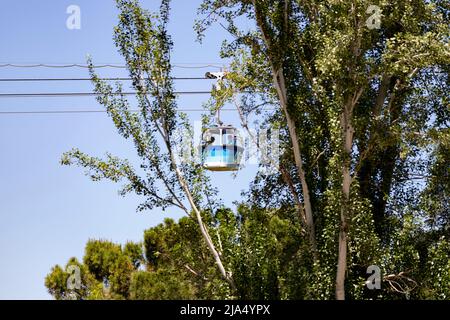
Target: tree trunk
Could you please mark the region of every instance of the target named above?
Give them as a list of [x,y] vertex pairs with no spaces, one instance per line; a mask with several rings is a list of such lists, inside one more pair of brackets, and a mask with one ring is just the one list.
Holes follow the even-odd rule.
[[[194,211],[196,220],[197,220],[201,233],[206,242],[208,248],[213,256],[216,263],[223,278],[227,281],[231,288],[234,293],[238,291],[232,278],[231,274],[226,271],[221,259],[220,255],[215,246],[204,223],[203,222],[203,218],[201,217],[201,213],[196,204],[189,189],[188,185],[182,173],[178,167],[176,161],[174,157],[173,151],[169,137],[168,132],[166,127],[160,128],[157,124],[156,126],[160,133],[163,138],[167,148],[170,158],[171,165],[175,172],[178,181],[187,198],[192,210]],[[192,215],[185,209],[187,214],[190,216]]]
[[277,70],[273,70],[274,83],[276,87],[282,109],[285,115],[291,140],[293,148],[294,158],[300,182],[301,182],[304,204],[307,232],[309,237],[309,241],[312,251],[314,259],[317,261],[318,257],[317,252],[317,246],[315,232],[315,227],[311,202],[309,189],[304,170],[301,152],[295,124],[288,111],[287,106],[287,92],[284,79],[284,76],[281,69]]
[[350,171],[350,164],[354,130],[352,124],[351,117],[352,119],[352,112],[355,101],[350,101],[344,108],[341,118],[341,124],[343,135],[343,148],[344,156],[342,170],[342,201],[340,218],[339,243],[338,257],[336,279],[336,300],[345,300],[345,279],[347,267],[348,225],[347,219],[348,221],[350,207],[349,203],[350,197],[350,191],[352,179]]
[[[295,122],[291,117],[288,111],[288,103],[287,90],[283,70],[276,61],[276,58],[273,53],[276,52],[280,52],[280,47],[276,44],[275,44],[270,36],[269,27],[264,20],[265,18],[258,5],[256,0],[251,0],[254,7],[257,26],[260,28],[262,36],[267,48],[272,70],[273,81],[275,86],[282,110],[285,115],[293,148],[295,162],[300,182],[301,182],[303,196],[306,221],[306,226],[310,245],[314,260],[317,261],[318,259],[317,245],[315,233],[315,227],[309,189],[303,167],[302,158],[299,141],[296,131]],[[285,28],[287,28],[288,19],[287,8],[285,5],[284,10],[284,18]],[[287,30],[284,30],[286,35]]]
[[[197,207],[193,199],[190,191],[188,187],[180,170],[177,167],[175,168],[177,177],[187,197],[191,207],[194,212],[202,234],[212,255],[213,255],[215,261],[223,278],[228,282],[231,288],[236,294],[237,288],[230,274],[226,271],[219,254],[213,242],[205,225],[204,225],[200,210]],[[175,163],[172,158],[172,163],[175,164]]]

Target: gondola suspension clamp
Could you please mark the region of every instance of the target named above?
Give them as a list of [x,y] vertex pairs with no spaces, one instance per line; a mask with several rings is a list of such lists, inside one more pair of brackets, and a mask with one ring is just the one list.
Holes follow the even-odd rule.
[[[239,131],[231,125],[224,125],[220,118],[220,107],[218,107],[216,113],[216,125],[210,127],[205,130],[202,135],[201,144],[199,147],[202,160],[202,164],[205,169],[212,171],[237,171],[240,166],[240,162],[243,152],[243,147],[239,144],[238,137]],[[227,73],[224,71],[219,72],[207,72],[204,77],[211,79],[218,79],[214,86],[215,90],[220,90]]]

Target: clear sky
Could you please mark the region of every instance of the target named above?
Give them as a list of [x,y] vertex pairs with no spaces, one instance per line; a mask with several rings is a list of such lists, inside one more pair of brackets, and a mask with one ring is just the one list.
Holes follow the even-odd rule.
[[[76,167],[61,167],[59,161],[62,153],[76,147],[92,155],[101,156],[107,151],[124,158],[135,159],[135,153],[130,143],[122,139],[104,113],[89,114],[0,114],[0,299],[50,299],[43,282],[53,264],[64,264],[71,256],[82,257],[86,241],[91,238],[102,238],[125,244],[126,240],[141,241],[144,230],[159,223],[167,216],[178,218],[181,214],[176,208],[165,213],[158,209],[137,213],[136,208],[142,199],[132,195],[124,198],[118,195],[119,185],[108,182],[91,182],[83,173],[83,169]],[[112,0],[42,0],[38,1],[18,0],[2,0],[0,14],[0,63],[28,64],[33,63],[61,64],[70,63],[85,63],[87,54],[91,55],[95,63],[123,63],[112,41],[112,33],[118,13]],[[193,63],[223,63],[218,54],[221,42],[226,35],[220,27],[211,29],[202,45],[195,42],[194,21],[200,0],[174,0],[170,28],[175,46],[172,60],[174,64]],[[67,110],[102,110],[93,97],[66,97],[62,98],[0,98],[0,111]],[[0,93],[73,92],[87,92],[93,90],[89,81],[81,82],[42,82],[18,83],[0,82]],[[257,168],[250,165],[234,178],[228,173],[213,173],[213,180],[219,188],[221,197],[227,205],[240,198],[241,190],[246,189]],[[0,68],[0,78],[66,77],[88,77],[87,69],[9,68]],[[70,30],[66,28],[67,7],[73,4],[81,7],[81,30]],[[176,81],[177,90],[210,90],[211,81],[192,81]],[[180,96],[179,108],[199,108],[208,96]],[[200,77],[212,69],[188,69],[174,68],[174,76]],[[103,76],[127,76],[126,70],[103,69],[98,72]],[[226,123],[238,124],[237,113],[228,111],[223,117]],[[140,0],[145,8],[155,7],[159,0]],[[200,118],[200,112],[190,113],[192,121]]]

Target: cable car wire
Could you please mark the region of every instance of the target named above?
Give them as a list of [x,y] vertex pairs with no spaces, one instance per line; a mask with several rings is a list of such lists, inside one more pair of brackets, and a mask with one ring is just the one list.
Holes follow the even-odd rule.
[[[0,82],[37,82],[58,81],[90,81],[93,79],[89,78],[0,78]],[[99,78],[99,80],[112,81],[126,81],[133,80],[132,78],[128,77],[108,77],[104,78]],[[171,79],[176,80],[212,80],[205,77],[174,77]]]
[[[53,64],[45,64],[41,63],[33,64],[19,64],[3,63],[5,64],[0,64],[0,68],[12,67],[13,68],[37,68],[41,67],[48,68],[72,68],[76,67],[81,68],[89,68],[89,66],[88,65],[76,64],[67,64],[63,65]],[[106,64],[102,64],[104,65],[93,65],[93,68],[121,68],[125,69],[127,67],[123,65]]]
[[[0,115],[11,115],[32,114],[87,114],[106,113],[106,110],[38,110],[34,111],[0,111]],[[178,109],[177,112],[206,112],[209,110],[203,109]],[[228,108],[226,109],[222,109],[222,111],[236,111],[232,108]],[[140,110],[136,109],[130,109],[129,112],[140,112]],[[275,110],[273,109],[264,109],[267,110]]]
[[[73,106],[71,109],[61,110],[26,110],[16,111],[10,110],[0,111],[0,115],[29,114],[58,114],[71,113],[75,114],[80,113],[87,113],[87,114],[91,113],[95,114],[96,113],[106,113],[106,110],[94,110],[98,107],[81,107],[77,108]],[[183,109],[181,108],[176,110],[176,112],[207,112],[211,110],[199,108],[185,108]],[[277,109],[273,107],[265,107],[260,109],[260,111],[271,111]],[[236,111],[236,108],[222,108],[222,111]],[[140,109],[129,109],[130,112],[140,112]],[[58,108],[57,106],[52,108]]]
[[[0,64],[0,68],[5,68],[9,67],[14,68],[71,68],[83,68],[88,69],[90,66],[86,64],[75,64],[77,63],[69,64],[46,64],[42,63],[30,64],[21,64],[5,63]],[[172,67],[175,68],[193,69],[216,68],[220,69],[224,68],[224,65],[214,64],[201,64],[197,65],[193,63],[186,63],[184,64],[173,64]],[[126,65],[118,64],[100,64],[96,65],[92,65],[92,68],[98,69],[101,68],[109,68],[126,69],[127,67]]]
[[[69,97],[90,96],[98,96],[103,94],[99,94],[91,92],[63,92],[61,93],[1,93],[0,98],[29,98],[52,97]],[[175,91],[174,94],[179,95],[194,95],[211,94],[211,91]],[[117,96],[121,95],[128,96],[137,94],[137,92],[122,92],[120,93],[116,92],[111,93],[111,95],[117,95]]]

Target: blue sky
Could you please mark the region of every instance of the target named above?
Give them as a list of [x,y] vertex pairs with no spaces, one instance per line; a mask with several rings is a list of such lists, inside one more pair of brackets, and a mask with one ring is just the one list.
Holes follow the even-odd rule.
[[[178,218],[181,214],[176,208],[165,213],[159,210],[137,213],[136,208],[142,199],[132,195],[123,198],[118,195],[119,185],[108,182],[91,182],[83,173],[83,169],[76,167],[61,167],[59,161],[62,153],[76,147],[92,155],[101,156],[107,151],[124,158],[134,159],[135,154],[131,144],[120,137],[105,113],[89,114],[30,114],[14,115],[0,114],[0,299],[50,299],[43,282],[53,264],[64,264],[71,256],[82,257],[85,243],[89,238],[102,238],[125,244],[126,240],[141,241],[144,230],[159,223],[167,216]],[[117,12],[113,0],[57,0],[26,1],[22,0],[2,0],[0,15],[0,36],[2,44],[0,63],[45,63],[50,64],[85,63],[87,54],[91,55],[95,63],[123,63],[112,41],[112,30],[116,23]],[[221,41],[227,36],[221,28],[212,28],[202,44],[195,42],[194,22],[199,1],[174,0],[170,28],[175,45],[172,59],[174,64],[195,63],[199,64],[224,63],[218,55]],[[60,98],[0,98],[0,111],[65,110],[102,110],[93,97]],[[12,83],[0,82],[0,93],[71,92],[92,91],[91,83],[87,82],[50,82]],[[255,166],[249,166],[233,178],[229,173],[213,173],[213,180],[221,190],[220,195],[226,204],[231,205],[232,201],[239,199],[241,190],[246,189],[255,172]],[[59,69],[37,68],[0,68],[0,78],[67,77],[88,77],[87,70],[77,68]],[[81,30],[66,29],[66,8],[73,4],[81,7]],[[177,90],[210,90],[211,81],[177,81]],[[199,108],[208,96],[180,96],[179,108]],[[174,68],[174,76],[203,76],[208,69],[188,69]],[[102,69],[98,73],[103,76],[127,76],[126,70]],[[224,122],[238,124],[237,113],[223,112]],[[160,1],[142,0],[143,7],[150,8]],[[200,113],[190,113],[192,121],[200,119]]]

